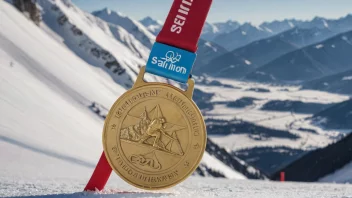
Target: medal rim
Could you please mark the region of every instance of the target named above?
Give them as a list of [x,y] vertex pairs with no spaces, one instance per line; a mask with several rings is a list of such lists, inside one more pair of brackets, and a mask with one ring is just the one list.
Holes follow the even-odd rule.
[[[122,179],[129,184],[135,187],[146,190],[160,190],[170,188],[179,184],[186,180],[186,179],[192,175],[199,165],[202,159],[205,152],[207,140],[207,131],[203,116],[201,112],[198,107],[189,95],[186,94],[186,92],[176,87],[169,84],[164,83],[150,82],[148,83],[144,82],[143,85],[133,87],[121,95],[114,103],[110,109],[108,114],[104,122],[104,125],[102,137],[103,148],[105,156],[110,166],[115,173]],[[135,90],[137,89],[141,89],[145,88],[149,86],[156,86],[154,85],[170,88],[176,92],[178,92],[186,97],[189,102],[195,109],[197,113],[201,119],[201,124],[204,130],[204,139],[203,141],[204,145],[201,153],[198,158],[195,162],[193,168],[189,169],[189,174],[184,175],[180,180],[169,185],[165,185],[161,187],[150,187],[136,184],[131,181],[121,174],[118,169],[114,167],[112,163],[108,154],[106,140],[105,135],[108,128],[108,120],[110,120],[113,115],[112,109],[124,98]]]

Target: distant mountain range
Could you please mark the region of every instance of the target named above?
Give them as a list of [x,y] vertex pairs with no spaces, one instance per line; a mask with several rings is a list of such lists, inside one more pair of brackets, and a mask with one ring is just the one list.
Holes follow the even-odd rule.
[[352,30],[338,35],[322,42],[318,43],[293,51],[278,58],[259,68],[245,77],[245,79],[249,80],[265,82],[296,82],[305,81],[325,76],[334,74],[352,69],[352,58],[351,54],[352,48]]
[[245,24],[239,26],[239,27],[232,31],[225,33],[218,34],[213,40],[216,43],[224,47],[228,50],[232,50],[246,45],[256,40],[259,40],[274,35],[275,33],[270,31],[253,25],[249,23],[245,23]]
[[[335,68],[331,72],[331,66],[325,65],[334,62],[342,62],[334,59],[343,59],[343,55],[330,55],[326,58],[324,53],[334,53],[323,50],[319,53],[308,50],[309,53],[314,53],[314,57],[309,57],[305,56],[309,45],[313,45],[313,50],[319,48],[320,44],[324,45],[325,40],[344,32],[352,30],[352,14],[333,20],[317,17],[309,21],[290,19],[279,21],[265,22],[257,26],[247,23],[241,24],[235,21],[228,21],[220,23],[206,23],[203,29],[202,36],[203,40],[199,42],[198,58],[192,73],[198,75],[206,74],[216,77],[236,78],[239,79],[244,77],[247,80],[254,81],[279,83],[284,82],[300,82],[333,74],[340,71],[344,71],[348,69],[348,65],[346,65]],[[146,17],[140,21],[150,31],[156,35],[162,26],[162,22]],[[294,72],[287,72],[285,77],[286,66]],[[291,63],[293,59],[296,61],[297,65]],[[325,58],[329,60],[318,60]],[[331,62],[326,64],[325,61]]]
[[[257,26],[250,23],[239,24],[238,22],[234,21],[230,21],[223,23],[207,24],[204,28],[202,37],[207,40],[213,41],[221,45],[230,51],[235,49],[246,45],[254,41],[269,37],[296,27],[297,28],[309,29],[314,28],[324,29],[326,28],[333,32],[339,33],[347,31],[351,29],[352,19],[352,14],[351,14],[336,20],[327,19],[320,17],[316,17],[312,20],[305,21],[292,19],[288,19],[280,21],[265,22]],[[223,25],[224,29],[219,29],[219,24]]]
[[[315,17],[314,19],[305,21],[293,19],[287,19],[279,21],[277,20],[270,22],[264,22],[257,26],[250,23],[246,23],[242,24],[233,20],[229,20],[225,22],[210,23],[206,22],[202,32],[202,39],[209,41],[213,41],[231,51],[235,49],[246,45],[252,42],[278,34],[294,28],[310,29],[314,28],[323,29],[327,29],[335,33],[339,33],[351,30],[352,18],[352,14],[347,15],[347,16],[336,19],[328,19],[321,17]],[[150,17],[146,17],[140,21],[149,31],[157,35],[161,28],[163,23]]]
[[[221,77],[226,77],[230,78],[232,77],[239,78],[277,58],[287,53],[300,49],[300,48],[326,39],[336,34],[327,28],[323,29],[313,28],[309,29],[297,28],[293,28],[284,32],[274,36],[257,41],[255,41],[245,46],[224,54],[215,59],[212,59],[209,64],[204,66],[202,73],[209,73],[209,75],[213,75]],[[217,70],[212,70],[213,65],[217,65]]]
[[202,32],[202,38],[208,41],[213,41],[216,36],[221,34],[225,34],[233,31],[240,27],[240,23],[236,21],[229,20],[225,22],[211,23],[206,22]]

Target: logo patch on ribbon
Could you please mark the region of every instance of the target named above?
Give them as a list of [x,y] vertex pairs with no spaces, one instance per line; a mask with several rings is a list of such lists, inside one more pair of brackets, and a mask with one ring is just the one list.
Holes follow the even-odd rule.
[[147,72],[161,76],[181,82],[186,83],[188,79],[192,69],[192,67],[196,57],[196,54],[191,52],[156,42],[153,47],[150,57],[147,63],[146,70]]

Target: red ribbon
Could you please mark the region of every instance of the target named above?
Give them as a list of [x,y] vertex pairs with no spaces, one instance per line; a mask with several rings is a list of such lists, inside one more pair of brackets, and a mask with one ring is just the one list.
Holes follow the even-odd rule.
[[103,190],[111,174],[112,170],[112,169],[109,163],[108,162],[104,152],[103,152],[97,165],[91,177],[84,190],[85,191],[92,191],[99,190],[99,191]]
[[172,6],[166,21],[161,31],[158,35],[156,39],[157,42],[169,45],[189,51],[196,52],[197,48],[197,44],[199,39],[205,22],[213,0],[175,0]]
[[[207,16],[213,0],[175,0],[172,6],[166,21],[161,31],[156,39],[157,42],[169,45],[189,51],[196,52],[197,48],[197,44],[200,36]],[[112,169],[109,164],[107,160],[104,151],[89,181],[84,190],[87,191],[103,190],[110,176]]]

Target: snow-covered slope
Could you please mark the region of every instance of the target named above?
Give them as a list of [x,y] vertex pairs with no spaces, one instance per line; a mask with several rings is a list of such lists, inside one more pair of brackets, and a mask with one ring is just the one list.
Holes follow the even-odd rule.
[[68,1],[40,0],[36,2],[43,8],[43,28],[47,27],[47,31],[54,37],[58,39],[80,57],[90,64],[102,68],[111,75],[116,82],[127,87],[131,86],[141,65],[145,64],[145,60],[140,58],[122,43],[115,39],[107,23],[89,14],[84,12]]
[[202,172],[206,173],[209,172],[205,169],[207,168],[217,172],[224,176],[225,178],[234,179],[247,179],[244,175],[236,171],[235,171],[226,165],[215,157],[212,156],[207,153],[205,153],[202,160],[203,162],[199,168],[203,171]]
[[149,31],[155,35],[156,35],[161,31],[163,24],[161,21],[157,20],[154,19],[148,16],[141,20],[139,22],[145,26]]
[[124,197],[128,198],[147,197],[157,197],[164,198],[168,197],[175,198],[219,198],[259,198],[310,198],[314,197],[325,198],[349,198],[352,193],[352,189],[351,185],[345,184],[330,184],[279,182],[258,181],[250,180],[237,180],[219,179],[194,177],[187,180],[178,186],[160,191],[145,191],[133,188],[124,183],[120,180],[108,183],[106,190],[99,192],[82,192],[85,180],[79,177],[67,179],[58,177],[44,178],[35,177],[27,180],[15,181],[11,178],[2,178],[1,182],[7,188],[0,188],[0,196],[12,197],[15,196],[36,196],[52,198],[72,198],[76,197],[81,198],[105,198]]
[[[87,108],[93,101],[108,107],[112,105],[113,101],[126,90],[114,82],[112,78],[101,69],[90,65],[73,53],[65,46],[55,40],[26,18],[13,7],[2,0],[0,6],[1,13],[0,44],[0,99],[1,116],[0,123],[1,149],[0,154],[2,159],[9,159],[4,163],[0,163],[1,176],[17,176],[26,175],[26,171],[37,171],[36,175],[44,174],[53,167],[60,173],[66,172],[51,162],[54,157],[63,164],[77,164],[84,167],[92,167],[101,152],[101,132],[103,121]],[[68,169],[67,175],[75,174]],[[35,152],[36,157],[31,159]],[[43,165],[48,163],[48,167]]]
[[119,41],[129,48],[137,57],[144,59],[142,60],[147,60],[149,56],[150,50],[150,49],[137,40],[133,34],[131,34],[126,30],[120,26],[112,24],[108,24],[111,31],[115,38],[115,39]]
[[319,180],[319,181],[323,182],[346,183],[352,183],[352,162],[350,162],[350,163],[346,165],[340,169],[335,172],[324,177]]
[[135,38],[148,48],[151,49],[153,44],[155,40],[155,36],[143,25],[139,22],[130,18],[129,17],[117,12],[111,10],[107,8],[104,9],[99,11],[96,11],[92,13],[92,14],[100,18],[109,23],[110,23],[121,26],[131,34],[135,36]]

